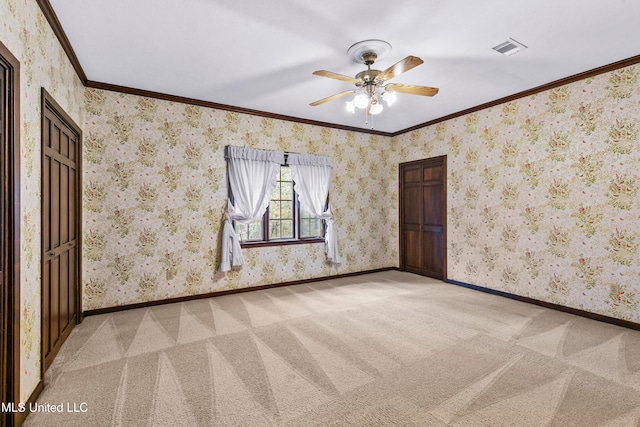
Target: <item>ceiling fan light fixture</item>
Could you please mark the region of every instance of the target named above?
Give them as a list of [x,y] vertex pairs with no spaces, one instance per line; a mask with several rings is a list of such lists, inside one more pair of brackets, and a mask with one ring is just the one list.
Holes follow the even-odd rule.
[[382,96],[382,99],[386,102],[389,107],[393,105],[397,98],[396,93],[394,92],[385,91]]
[[313,75],[335,79],[355,85],[356,89],[347,90],[311,103],[310,106],[317,106],[356,92],[356,96],[350,101],[346,102],[346,108],[348,112],[354,113],[356,108],[365,109],[366,113],[365,124],[369,124],[370,116],[380,114],[384,109],[383,102],[384,100],[389,108],[396,100],[396,92],[425,96],[435,96],[439,89],[430,87],[392,83],[386,85],[387,81],[422,64],[423,60],[418,57],[409,55],[400,61],[382,71],[370,68],[376,61],[391,51],[391,45],[381,40],[372,39],[356,43],[348,49],[348,55],[355,62],[366,64],[367,69],[358,73],[353,77],[324,70],[313,71]]
[[374,103],[376,104],[372,104],[369,110],[370,112],[370,114],[375,115],[380,114],[383,110],[383,105],[380,103]]
[[369,98],[365,93],[361,93],[355,97],[353,101],[356,107],[362,109],[366,108],[368,106],[369,102]]

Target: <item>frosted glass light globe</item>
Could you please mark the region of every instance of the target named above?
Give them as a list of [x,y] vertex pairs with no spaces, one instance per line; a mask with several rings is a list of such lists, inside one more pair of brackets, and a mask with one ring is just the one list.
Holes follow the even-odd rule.
[[361,93],[355,97],[353,101],[355,104],[355,106],[361,109],[365,108],[368,106],[369,100],[368,96],[365,94]]
[[370,108],[370,112],[372,115],[376,115],[382,112],[383,108],[383,105],[379,103],[375,103],[377,104],[373,104]]
[[384,92],[384,93],[382,96],[383,100],[387,103],[388,106],[391,106],[396,100],[396,93],[394,92]]

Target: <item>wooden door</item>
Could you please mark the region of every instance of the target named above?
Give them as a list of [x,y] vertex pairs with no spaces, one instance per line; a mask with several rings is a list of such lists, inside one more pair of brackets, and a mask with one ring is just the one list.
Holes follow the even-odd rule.
[[43,245],[42,296],[42,316],[43,322],[42,339],[44,366],[45,371],[50,365],[56,354],[76,323],[80,322],[80,256],[79,245],[80,223],[80,131],[43,88],[43,132],[42,207],[43,211],[42,232]]
[[20,256],[20,199],[19,195],[20,181],[20,140],[19,133],[20,125],[19,100],[20,96],[19,77],[20,73],[18,61],[0,41],[0,184],[2,191],[0,198],[0,254],[2,260],[0,266],[0,367],[0,376],[2,380],[1,398],[2,404],[9,404],[9,411],[0,411],[0,425],[7,426],[19,424],[19,413],[13,412],[18,410],[17,404],[19,396],[20,368]]
[[400,259],[401,269],[407,271],[439,279],[446,280],[446,156],[401,164],[399,177],[400,187]]
[[[7,308],[6,293],[7,281],[4,277],[8,270],[8,263],[6,247],[7,225],[7,217],[6,196],[7,192],[5,170],[7,138],[6,131],[7,124],[6,120],[7,108],[6,96],[7,92],[6,69],[0,61],[0,142],[2,145],[0,152],[0,185],[2,188],[2,193],[0,196],[0,254],[2,260],[0,266],[0,305],[2,312],[0,316],[0,329],[2,336],[0,343],[0,375],[2,382],[1,397],[1,402],[7,402],[6,398],[7,392],[7,383],[10,372],[6,368],[5,364],[8,357],[8,343],[4,332],[8,323],[5,318]],[[7,417],[3,412],[0,419],[0,425],[7,425]]]
[[[5,180],[5,146],[7,145],[6,136],[6,113],[7,109],[6,96],[7,89],[6,78],[6,69],[0,61],[0,142],[2,146],[0,150],[0,186],[2,189],[2,194],[0,194],[0,254],[1,258],[0,271],[0,307],[2,311],[0,318],[0,331],[5,331],[5,293],[6,285],[5,274],[8,268],[6,254],[6,244],[5,240],[7,223],[6,218],[6,211],[7,213],[5,198],[6,193]],[[5,398],[7,374],[5,367],[7,344],[3,333],[0,343],[0,375],[2,382],[1,397],[1,402],[6,402]],[[3,417],[0,421],[4,426],[4,417]]]

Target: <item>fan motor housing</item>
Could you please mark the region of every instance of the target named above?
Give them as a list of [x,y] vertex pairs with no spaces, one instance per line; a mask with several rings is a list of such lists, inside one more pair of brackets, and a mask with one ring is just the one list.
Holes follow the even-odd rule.
[[356,74],[355,78],[363,81],[367,84],[373,84],[373,83],[378,75],[382,73],[382,71],[378,70],[368,69]]

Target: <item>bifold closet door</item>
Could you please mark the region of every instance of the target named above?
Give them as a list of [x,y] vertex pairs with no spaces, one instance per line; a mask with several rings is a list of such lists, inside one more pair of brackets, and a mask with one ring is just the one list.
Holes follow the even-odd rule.
[[79,254],[78,250],[79,228],[78,224],[79,180],[78,162],[79,152],[79,135],[60,115],[53,105],[43,102],[43,171],[42,182],[43,222],[42,226],[43,250],[42,295],[44,368],[48,368],[65,340],[78,320]]
[[401,269],[407,271],[444,280],[446,276],[446,156],[400,164],[400,243]]

